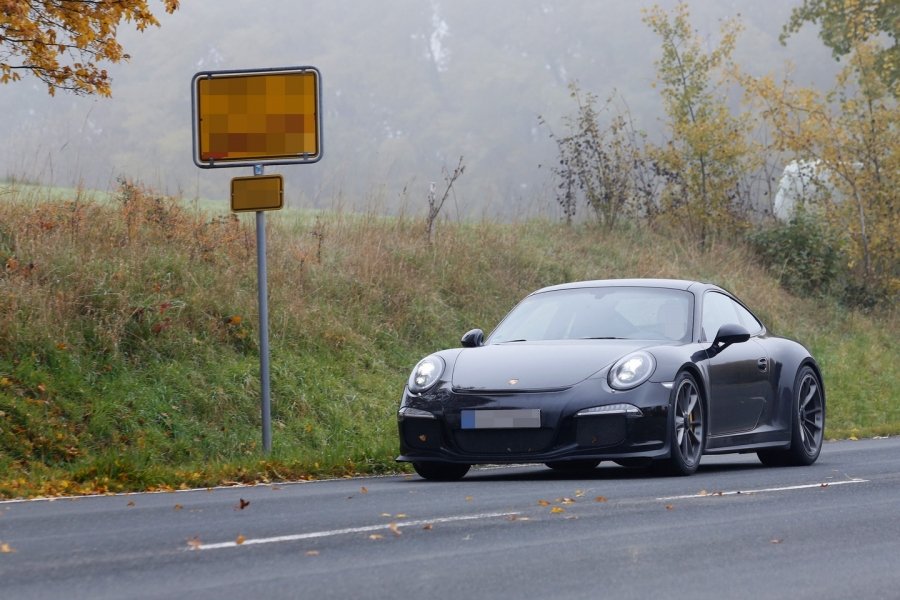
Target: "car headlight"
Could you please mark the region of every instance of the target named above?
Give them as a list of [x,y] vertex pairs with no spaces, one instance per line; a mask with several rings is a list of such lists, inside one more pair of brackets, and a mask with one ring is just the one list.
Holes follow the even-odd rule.
[[617,390],[625,390],[634,388],[646,381],[652,374],[656,366],[654,357],[646,351],[638,351],[625,356],[616,362],[609,371],[608,380],[610,386]]
[[420,393],[425,391],[435,384],[441,376],[444,370],[445,364],[443,360],[439,356],[433,355],[423,359],[416,365],[411,374],[408,381],[409,390],[413,393]]

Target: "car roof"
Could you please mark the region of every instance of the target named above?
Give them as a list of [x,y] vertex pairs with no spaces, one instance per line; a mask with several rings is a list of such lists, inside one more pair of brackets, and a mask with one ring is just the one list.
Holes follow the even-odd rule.
[[712,284],[689,280],[646,278],[632,278],[630,279],[611,279],[580,281],[565,283],[546,287],[536,290],[533,294],[559,290],[585,288],[610,287],[635,287],[664,288],[689,291],[692,287],[698,290],[713,289],[725,291]]

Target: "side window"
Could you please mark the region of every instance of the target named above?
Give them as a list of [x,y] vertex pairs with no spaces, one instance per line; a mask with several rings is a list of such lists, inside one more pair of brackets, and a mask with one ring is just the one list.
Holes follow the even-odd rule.
[[709,292],[704,295],[702,321],[702,333],[704,341],[712,341],[715,337],[720,327],[725,324],[740,324],[741,322],[735,308],[737,305],[728,297],[715,292]]
[[738,303],[733,303],[743,326],[746,327],[751,335],[756,335],[760,333],[763,328],[760,322],[748,310]]

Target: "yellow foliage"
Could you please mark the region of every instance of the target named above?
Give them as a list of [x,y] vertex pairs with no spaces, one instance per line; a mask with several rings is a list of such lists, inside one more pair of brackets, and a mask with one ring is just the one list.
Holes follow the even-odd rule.
[[[29,71],[46,84],[52,96],[58,88],[79,94],[97,94],[108,97],[111,93],[108,73],[97,65],[105,61],[117,63],[130,58],[116,40],[117,27],[122,21],[131,23],[140,31],[160,24],[149,8],[147,0],[121,0],[114,2],[61,2],[41,0],[33,2],[5,2],[0,13],[0,84],[20,80],[22,71]],[[179,0],[164,0],[165,12],[172,13],[179,7]],[[59,63],[61,57],[72,57],[76,59],[71,65]]]

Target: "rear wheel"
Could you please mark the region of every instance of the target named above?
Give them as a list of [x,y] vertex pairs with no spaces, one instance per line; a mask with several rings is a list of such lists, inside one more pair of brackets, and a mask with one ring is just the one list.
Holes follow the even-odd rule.
[[573,460],[571,461],[556,461],[544,463],[546,466],[558,472],[573,474],[578,473],[586,473],[592,471],[602,462],[598,460]]
[[761,451],[757,453],[761,462],[768,466],[804,466],[813,464],[817,459],[821,449],[824,434],[825,412],[825,398],[821,383],[814,370],[808,366],[800,368],[795,381],[792,409],[792,425],[791,446],[786,449]]
[[677,475],[692,475],[698,468],[705,445],[705,411],[699,388],[693,376],[687,372],[682,372],[676,379],[673,387],[672,416],[670,423],[670,458],[662,464],[667,472]]
[[441,481],[455,481],[464,477],[472,466],[468,464],[463,464],[439,462],[413,462],[413,467],[417,474],[423,478],[428,480]]

